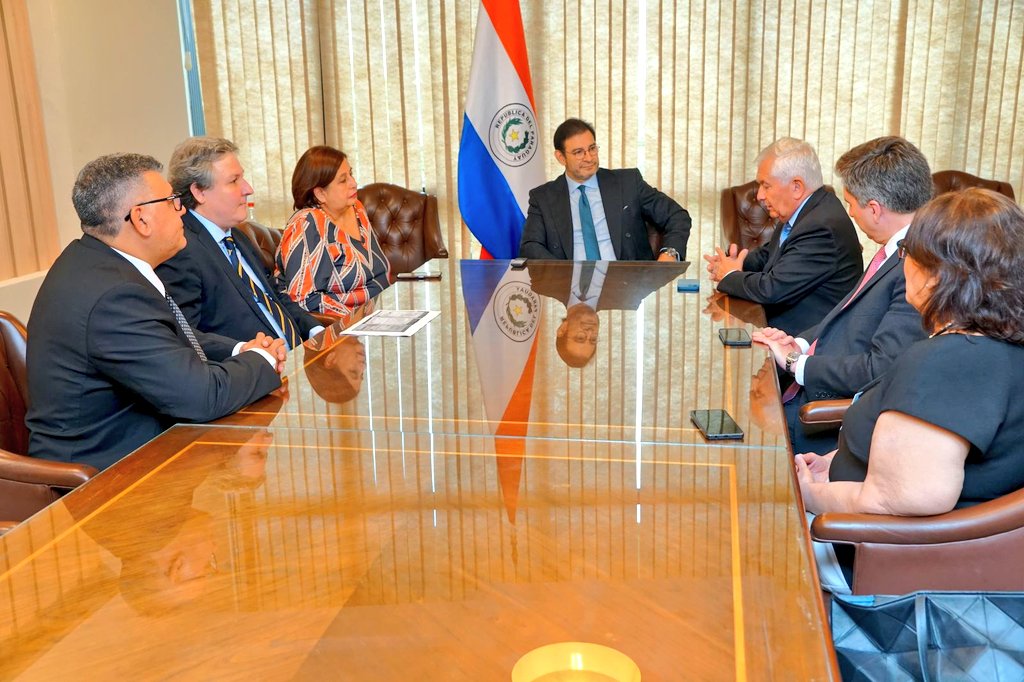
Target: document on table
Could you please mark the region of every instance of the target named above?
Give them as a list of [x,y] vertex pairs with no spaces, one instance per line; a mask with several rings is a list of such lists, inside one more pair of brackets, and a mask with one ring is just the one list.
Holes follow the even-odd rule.
[[360,336],[411,336],[428,323],[432,319],[439,315],[438,311],[379,310],[366,317],[351,327],[342,331],[342,334]]

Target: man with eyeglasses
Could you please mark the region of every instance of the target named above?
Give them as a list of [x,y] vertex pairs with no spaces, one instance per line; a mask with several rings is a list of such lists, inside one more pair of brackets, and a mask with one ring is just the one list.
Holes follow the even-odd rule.
[[104,469],[179,421],[206,422],[234,412],[282,385],[278,373],[287,353],[282,341],[260,334],[246,344],[191,328],[153,269],[184,247],[181,200],[161,174],[162,165],[151,157],[137,154],[113,154],[88,163],[78,175],[71,195],[85,236],[69,244],[50,269],[38,293],[29,319],[27,353],[29,455],[52,460],[83,463]]
[[253,193],[238,157],[238,147],[231,141],[221,138],[199,136],[186,139],[174,149],[169,165],[170,182],[188,210],[183,217],[187,246],[159,268],[158,272],[191,324],[197,329],[234,338],[249,338],[260,332],[285,340],[289,348],[294,348],[323,329],[319,322],[289,297],[278,292],[276,281],[264,266],[256,248],[243,232],[233,229],[247,217],[247,197]]
[[852,219],[866,236],[880,246],[854,290],[840,302],[817,324],[793,338],[780,329],[766,328],[753,334],[754,340],[769,345],[780,369],[794,377],[783,397],[794,453],[826,453],[836,447],[836,432],[807,434],[799,420],[799,409],[809,401],[851,397],[870,382],[882,375],[905,349],[925,336],[919,313],[906,301],[906,286],[900,245],[917,211],[933,196],[932,176],[925,156],[912,144],[901,137],[880,137],[853,148],[840,157],[835,168],[844,185],[844,198]]
[[[555,159],[566,169],[563,176],[531,190],[527,217],[523,228],[519,256],[532,259],[595,260],[645,260],[684,261],[691,224],[690,215],[678,203],[646,183],[637,169],[608,170],[600,168],[594,127],[579,118],[570,118],[557,127],[554,135]],[[662,248],[654,255],[648,235],[648,222],[660,232]]]

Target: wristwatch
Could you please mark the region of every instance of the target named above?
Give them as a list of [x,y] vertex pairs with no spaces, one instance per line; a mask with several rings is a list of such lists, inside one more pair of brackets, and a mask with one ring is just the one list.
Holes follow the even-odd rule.
[[665,247],[660,250],[659,255],[663,254],[667,254],[673,257],[677,261],[681,260],[680,259],[678,251],[672,247]]
[[795,373],[794,366],[795,364],[802,354],[799,350],[796,350],[791,352],[786,355],[785,364],[785,371],[792,374]]

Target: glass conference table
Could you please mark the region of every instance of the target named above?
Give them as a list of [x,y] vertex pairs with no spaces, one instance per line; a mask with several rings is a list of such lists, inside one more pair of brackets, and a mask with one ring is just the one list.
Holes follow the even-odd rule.
[[[716,329],[762,324],[760,308],[718,295],[676,292],[687,265],[534,263],[518,271],[501,261],[440,261],[441,280],[398,282],[372,303],[376,309],[441,311],[412,337],[351,337],[333,327],[290,355],[284,389],[215,424],[176,426],[1,539],[0,547],[0,678],[44,679],[109,677],[206,679],[507,680],[517,660],[532,649],[560,641],[590,642],[614,648],[634,660],[645,680],[828,679],[837,677],[796,491],[773,364],[763,348],[725,348]],[[690,409],[726,408],[744,430],[743,441],[706,441],[690,422]]]

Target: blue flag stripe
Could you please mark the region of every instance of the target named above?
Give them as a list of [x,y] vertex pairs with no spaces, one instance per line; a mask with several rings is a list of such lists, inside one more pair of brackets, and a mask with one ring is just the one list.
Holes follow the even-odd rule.
[[525,218],[506,180],[495,164],[468,117],[464,116],[458,163],[458,189],[459,205],[462,216],[470,230],[493,257],[499,259],[508,259],[517,256],[523,225]]

